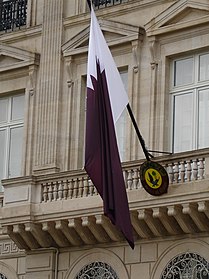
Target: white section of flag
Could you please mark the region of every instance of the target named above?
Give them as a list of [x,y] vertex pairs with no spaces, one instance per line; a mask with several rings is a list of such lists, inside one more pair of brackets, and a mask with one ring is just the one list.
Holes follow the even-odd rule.
[[91,19],[89,45],[88,55],[87,80],[87,87],[93,89],[91,80],[90,75],[94,76],[97,80],[96,65],[96,61],[99,60],[101,71],[105,69],[107,81],[110,100],[112,112],[114,123],[117,121],[128,103],[128,97],[122,81],[120,75],[104,37],[101,30],[94,11],[92,7],[91,12]]

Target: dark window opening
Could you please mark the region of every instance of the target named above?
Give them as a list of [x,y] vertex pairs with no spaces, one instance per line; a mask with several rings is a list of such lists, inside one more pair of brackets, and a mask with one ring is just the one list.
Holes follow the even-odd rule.
[[92,0],[92,2],[95,8],[99,9],[100,8],[111,6],[123,3],[124,2],[128,2],[128,0]]
[[27,0],[8,0],[4,1],[0,0],[0,31],[4,31],[6,32],[9,30],[13,31],[14,29],[19,28],[20,30],[20,27],[26,25],[27,11]]

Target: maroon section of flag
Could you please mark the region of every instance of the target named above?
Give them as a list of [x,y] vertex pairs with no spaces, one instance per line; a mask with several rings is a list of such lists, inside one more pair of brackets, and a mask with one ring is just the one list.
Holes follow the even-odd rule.
[[110,101],[106,76],[105,69],[101,72],[99,59],[95,59],[96,69],[96,74],[97,78],[91,75],[90,76],[92,84],[92,88],[87,87],[87,103],[86,126],[85,162],[85,168],[93,183],[96,187],[104,202],[104,213],[123,234],[132,248],[134,248],[134,242],[132,232],[132,228],[125,185],[121,166],[116,137],[113,118]]

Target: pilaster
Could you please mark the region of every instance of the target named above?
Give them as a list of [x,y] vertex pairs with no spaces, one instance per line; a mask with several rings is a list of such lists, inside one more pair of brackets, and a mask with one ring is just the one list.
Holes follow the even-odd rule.
[[149,110],[150,114],[149,121],[149,139],[148,143],[149,149],[153,149],[154,150],[159,148],[155,146],[156,142],[156,127],[155,123],[156,119],[156,115],[157,91],[157,77],[159,60],[158,57],[158,43],[155,37],[151,37],[149,41],[149,44],[151,56],[150,67],[151,65],[151,76],[150,81],[151,79],[150,91],[151,89],[150,96],[150,106]]
[[35,130],[35,147],[34,152],[35,156],[33,172],[38,173],[42,172],[46,173],[55,172],[59,170],[57,159],[57,150],[58,128],[58,114],[59,104],[60,84],[61,62],[61,50],[62,28],[62,24],[63,0],[45,0],[43,15],[42,48],[42,53],[40,65],[40,81],[37,94],[36,107],[36,114],[37,116]]
[[[140,70],[139,72],[140,66],[141,54],[142,34],[141,37],[137,40],[131,42],[132,44],[132,72],[132,83],[131,81],[132,87],[131,91],[133,95],[129,97],[131,102],[131,106],[137,123],[139,123],[139,88]],[[130,136],[131,134],[130,140],[131,142],[129,146],[133,146],[132,147],[130,151],[130,159],[133,160],[138,159],[139,152],[140,146],[135,129],[132,127],[130,130]],[[131,125],[133,125],[130,120]]]

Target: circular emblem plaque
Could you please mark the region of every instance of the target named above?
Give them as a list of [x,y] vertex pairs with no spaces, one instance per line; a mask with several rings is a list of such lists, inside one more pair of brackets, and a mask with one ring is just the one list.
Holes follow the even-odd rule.
[[161,195],[167,192],[169,181],[168,175],[165,169],[159,164],[155,162],[149,161],[145,161],[142,165],[140,169],[140,178],[142,185],[147,192],[152,195],[157,196]]

